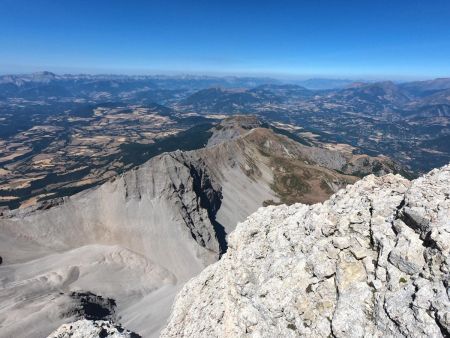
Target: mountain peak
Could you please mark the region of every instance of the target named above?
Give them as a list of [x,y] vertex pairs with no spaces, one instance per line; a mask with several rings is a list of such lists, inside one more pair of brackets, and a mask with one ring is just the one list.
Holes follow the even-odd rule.
[[32,75],[50,76],[54,77],[57,75],[49,71],[41,71],[39,72],[34,72]]
[[224,119],[212,129],[213,133],[208,142],[208,147],[210,147],[220,143],[234,139],[253,129],[258,128],[263,126],[263,122],[259,120],[256,116],[252,115],[234,115]]
[[232,115],[234,116],[227,117],[220,122],[218,126],[225,127],[237,127],[245,129],[251,129],[261,127],[263,124],[261,120],[255,115]]
[[31,78],[36,81],[38,81],[42,79],[53,79],[57,77],[57,75],[51,72],[47,71],[43,71],[39,72],[36,72],[31,74]]

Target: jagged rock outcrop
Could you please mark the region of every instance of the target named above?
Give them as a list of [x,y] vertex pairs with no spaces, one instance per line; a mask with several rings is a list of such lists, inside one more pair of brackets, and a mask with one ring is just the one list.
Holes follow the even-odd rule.
[[106,321],[93,321],[84,319],[68,324],[64,324],[51,334],[47,338],[115,338],[139,338],[140,336],[130,331],[124,329],[119,325]]
[[197,277],[188,282],[178,295],[168,324],[161,337],[294,337],[298,336],[319,337],[377,337],[381,336],[410,337],[448,337],[450,333],[450,255],[450,164],[413,181],[392,174],[380,177],[369,176],[337,193],[324,203],[311,206],[300,204],[261,208],[238,226],[229,237],[229,249],[220,261],[208,267]]

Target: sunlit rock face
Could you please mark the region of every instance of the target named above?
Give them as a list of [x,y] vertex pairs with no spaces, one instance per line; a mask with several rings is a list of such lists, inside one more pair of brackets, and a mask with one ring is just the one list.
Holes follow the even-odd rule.
[[221,260],[205,269],[199,276],[188,282],[178,295],[168,324],[162,333],[162,337],[296,337],[300,335],[312,337],[375,337],[379,336],[444,337],[450,334],[449,268],[450,234],[450,166],[445,166],[411,182],[397,175],[388,175],[381,177],[369,176],[337,193],[324,203],[310,206],[300,204],[261,208],[238,226],[230,236],[228,250]]

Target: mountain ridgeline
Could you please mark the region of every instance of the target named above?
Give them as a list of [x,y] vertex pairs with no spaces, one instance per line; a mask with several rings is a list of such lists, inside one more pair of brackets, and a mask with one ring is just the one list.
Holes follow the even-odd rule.
[[[98,186],[48,204],[39,203],[35,206],[6,212],[0,219],[0,239],[3,263],[0,267],[0,274],[6,278],[0,291],[2,331],[8,336],[25,337],[32,335],[46,336],[63,323],[86,319],[85,312],[78,309],[87,307],[97,309],[105,308],[105,299],[111,299],[114,305],[98,311],[92,320],[117,322],[132,331],[145,337],[157,336],[168,317],[173,299],[184,283],[225,254],[228,248],[228,236],[240,222],[261,207],[273,204],[302,202],[309,204],[323,201],[340,189],[359,180],[360,176],[371,173],[380,175],[396,171],[400,168],[386,157],[374,157],[299,143],[293,138],[277,133],[276,129],[252,116],[236,116],[225,119],[213,128],[206,147],[195,150],[167,152],[156,156],[139,166],[123,173]],[[91,324],[80,322],[72,327],[100,329],[106,324]],[[79,293],[92,295],[88,297],[77,297]],[[111,325],[111,331],[121,326]]]

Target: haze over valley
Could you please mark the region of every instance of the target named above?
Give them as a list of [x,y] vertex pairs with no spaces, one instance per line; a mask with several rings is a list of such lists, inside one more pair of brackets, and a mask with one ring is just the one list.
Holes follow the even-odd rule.
[[210,127],[225,116],[236,114],[252,114],[299,139],[304,144],[346,149],[355,154],[365,153],[375,156],[382,155],[391,157],[413,176],[449,162],[449,135],[450,79],[444,79],[396,84],[390,82],[362,83],[352,84],[340,89],[310,89],[294,84],[284,84],[277,80],[263,78],[173,77],[88,76],[58,75],[48,72],[17,76],[4,76],[0,78],[0,88],[5,97],[0,100],[1,164],[0,205],[14,208],[69,195],[102,182],[165,151],[200,148],[206,143]]

